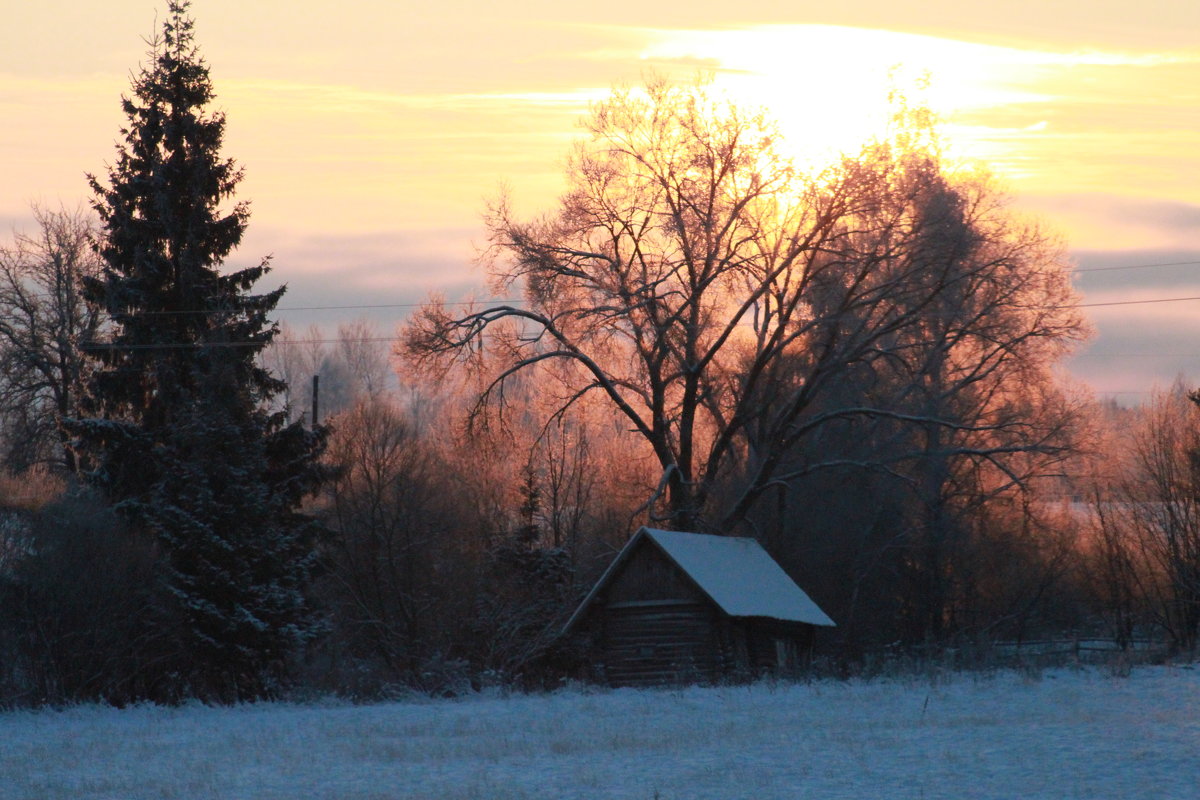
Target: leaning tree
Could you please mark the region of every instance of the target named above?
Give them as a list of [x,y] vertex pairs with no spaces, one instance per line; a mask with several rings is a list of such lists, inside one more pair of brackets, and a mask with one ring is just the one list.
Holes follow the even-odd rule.
[[164,695],[194,694],[221,701],[265,696],[285,678],[288,662],[317,629],[304,589],[313,563],[315,523],[300,512],[300,502],[322,479],[318,462],[325,436],[288,423],[283,412],[270,410],[270,401],[284,386],[256,361],[278,330],[269,317],[285,289],[256,294],[251,289],[268,271],[267,260],[249,268],[224,272],[222,263],[239,244],[250,214],[246,202],[230,203],[243,173],[235,162],[220,155],[225,123],[223,114],[205,111],[214,96],[208,66],[197,51],[187,0],[171,0],[162,30],[123,104],[127,122],[106,180],[90,178],[101,223],[99,252],[105,262],[102,275],[85,283],[86,295],[112,319],[112,336],[90,348],[98,364],[92,384],[90,413],[68,423],[90,461],[90,479],[139,530],[156,541],[162,555],[165,595],[162,623],[171,629],[175,652],[164,663]]
[[[1058,281],[1045,292],[1021,270],[1038,265],[1039,247],[1018,230],[996,226],[963,209],[975,196],[948,178],[918,127],[904,137],[871,145],[819,175],[801,175],[780,153],[776,131],[763,117],[711,99],[703,90],[654,81],[642,91],[621,91],[595,108],[584,124],[589,134],[568,163],[567,190],[555,210],[529,222],[514,219],[503,202],[488,217],[492,246],[488,264],[497,294],[524,293],[523,301],[454,313],[442,304],[425,307],[408,329],[402,353],[420,365],[467,364],[481,380],[477,420],[503,407],[514,382],[538,372],[537,390],[552,400],[559,419],[593,396],[614,412],[657,463],[661,480],[648,505],[651,518],[671,527],[724,529],[746,520],[767,491],[832,463],[794,463],[798,448],[853,421],[882,420],[954,434],[987,431],[999,423],[1015,433],[1027,429],[1027,419],[983,420],[955,415],[948,407],[884,402],[864,392],[844,401],[833,397],[865,376],[892,373],[937,334],[935,323],[972,287],[1015,278],[1035,288],[1015,300],[1000,297],[995,303],[1031,307],[1037,313],[1021,314],[1021,339],[1072,337],[1078,326]],[[1045,449],[1042,442],[1027,436],[1018,441],[954,443],[993,461],[1008,451]],[[982,343],[993,318],[983,305],[955,321],[952,336],[968,327]],[[989,354],[987,373],[1008,356]],[[1004,250],[1022,250],[1021,259],[997,257]],[[976,385],[970,376],[955,376],[963,388]]]

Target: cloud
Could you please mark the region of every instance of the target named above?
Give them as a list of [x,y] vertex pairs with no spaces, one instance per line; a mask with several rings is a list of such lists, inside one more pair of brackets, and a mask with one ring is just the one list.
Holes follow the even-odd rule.
[[1200,205],[1168,201],[1127,201],[1121,204],[1131,223],[1180,235],[1194,237],[1200,234]]
[[317,234],[299,237],[286,229],[257,228],[252,224],[239,251],[230,261],[231,267],[271,254],[273,268],[261,288],[287,283],[288,289],[276,317],[301,330],[311,324],[331,325],[364,316],[389,331],[408,317],[415,306],[437,293],[454,302],[484,293],[484,273],[475,265],[476,251],[472,241],[479,242],[481,231],[473,229],[437,229],[421,231],[381,231],[358,234]]
[[1069,372],[1102,392],[1119,393],[1123,403],[1138,403],[1152,388],[1169,386],[1178,376],[1193,386],[1200,381],[1200,300],[1127,304],[1131,301],[1155,301],[1169,298],[1200,297],[1200,249],[1147,249],[1139,250],[1081,250],[1072,253],[1080,269],[1074,279],[1083,296],[1084,311],[1095,328],[1096,336],[1082,351],[1067,362]]
[[1046,219],[1054,228],[1067,232],[1072,248],[1082,251],[1188,250],[1195,247],[1200,239],[1200,204],[1179,200],[1124,196],[1110,193],[1081,193],[1035,194],[1017,194],[1017,207]]

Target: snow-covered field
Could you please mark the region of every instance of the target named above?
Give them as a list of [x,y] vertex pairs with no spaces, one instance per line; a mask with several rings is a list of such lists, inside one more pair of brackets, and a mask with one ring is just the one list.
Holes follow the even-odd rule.
[[61,799],[216,798],[235,800],[323,798],[619,798],[626,800],[724,798],[1200,798],[1200,668],[1137,668],[1129,678],[1111,678],[1104,672],[1048,671],[1035,678],[1008,673],[991,676],[788,684],[650,691],[573,690],[547,695],[402,702],[366,706],[265,704],[230,708],[97,708],[0,714],[0,798]]

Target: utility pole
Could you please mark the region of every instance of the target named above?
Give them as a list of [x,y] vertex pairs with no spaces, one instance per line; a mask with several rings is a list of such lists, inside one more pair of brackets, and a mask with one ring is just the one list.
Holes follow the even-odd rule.
[[312,379],[312,410],[311,427],[314,431],[319,423],[319,375],[314,375]]

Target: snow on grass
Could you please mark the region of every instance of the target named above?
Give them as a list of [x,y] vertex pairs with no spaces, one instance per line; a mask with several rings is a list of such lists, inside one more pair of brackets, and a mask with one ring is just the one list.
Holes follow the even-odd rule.
[[1053,671],[1034,679],[1015,674],[861,682],[822,682],[669,690],[579,690],[540,695],[388,703],[369,706],[264,704],[224,708],[89,708],[0,714],[0,797],[4,800],[219,798],[421,799],[598,798],[685,800],[704,798],[1192,798],[1200,796],[1200,669],[1160,667],[1136,669],[1128,679],[1097,672]]

